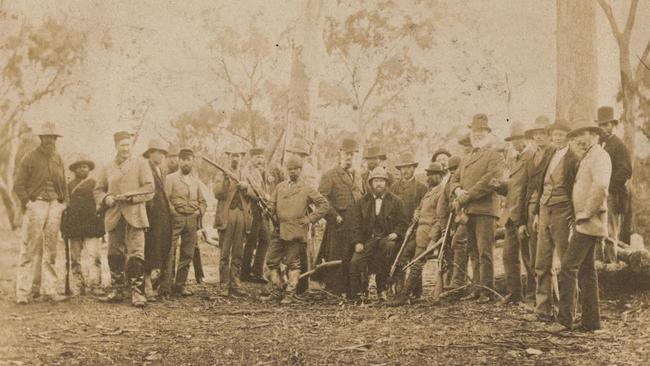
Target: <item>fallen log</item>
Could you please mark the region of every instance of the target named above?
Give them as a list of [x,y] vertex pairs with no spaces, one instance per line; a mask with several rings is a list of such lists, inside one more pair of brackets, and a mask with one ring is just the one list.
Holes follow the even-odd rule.
[[605,263],[599,260],[595,261],[595,267],[599,275],[599,281],[605,293],[610,294],[629,292],[635,292],[650,289],[650,253],[646,248],[642,237],[637,234],[632,234],[630,244],[619,241],[612,238],[606,238],[613,243],[616,243],[617,249],[616,255],[617,263]]

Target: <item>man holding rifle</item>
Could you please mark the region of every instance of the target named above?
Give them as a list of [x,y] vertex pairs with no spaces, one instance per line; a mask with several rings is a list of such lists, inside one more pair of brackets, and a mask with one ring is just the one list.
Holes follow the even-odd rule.
[[114,134],[114,140],[117,152],[116,159],[100,172],[94,192],[95,204],[106,207],[105,218],[105,227],[109,241],[108,260],[111,273],[111,282],[112,288],[105,300],[111,302],[121,302],[123,298],[123,292],[126,288],[128,279],[131,292],[132,305],[138,307],[144,307],[147,301],[144,292],[144,275],[145,267],[144,259],[145,231],[149,226],[145,203],[154,197],[154,182],[151,170],[146,160],[132,156],[131,152],[133,142],[131,133],[122,131]]
[[[444,220],[444,218],[438,218],[436,214],[436,207],[443,187],[440,184],[445,173],[445,170],[441,164],[436,162],[431,162],[426,170],[429,189],[424,196],[421,201],[419,209],[416,213],[418,220],[418,225],[415,237],[415,245],[413,257],[416,257],[426,250],[430,243],[437,241],[441,233],[433,231],[434,223],[438,220]],[[407,278],[404,286],[395,299],[386,304],[389,306],[402,306],[406,303],[411,292],[413,292],[422,281],[421,275],[423,267],[426,261],[422,259],[412,266]]]

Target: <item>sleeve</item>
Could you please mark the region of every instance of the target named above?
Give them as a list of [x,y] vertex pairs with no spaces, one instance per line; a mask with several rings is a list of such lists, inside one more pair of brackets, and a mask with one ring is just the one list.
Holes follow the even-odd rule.
[[326,198],[330,204],[330,208],[326,214],[326,218],[329,221],[334,219],[338,214],[338,213],[331,203],[332,202],[333,186],[333,181],[330,174],[326,174],[322,176],[318,190],[322,196]]
[[476,200],[494,191],[494,189],[490,186],[489,182],[494,178],[501,176],[501,171],[504,164],[504,160],[503,155],[494,150],[490,150],[487,169],[486,173],[471,187],[467,190],[470,200]]
[[612,173],[610,184],[610,189],[619,189],[624,186],[627,181],[631,178],[632,174],[632,168],[630,156],[628,151],[626,147],[621,143],[618,147],[613,155],[611,155]]
[[165,177],[164,189],[169,203],[171,213],[176,214],[175,208],[172,202],[173,184],[174,179],[173,178],[173,174],[170,174]]
[[394,215],[395,219],[393,231],[399,236],[399,240],[403,240],[404,236],[409,224],[405,211],[403,202],[401,199],[397,198],[395,206],[395,210]]
[[107,167],[103,167],[99,169],[99,173],[97,176],[96,184],[93,193],[95,201],[96,206],[99,207],[103,204],[104,200],[107,196],[108,186]]
[[460,187],[460,176],[461,172],[464,167],[464,166],[463,162],[461,164],[454,174],[450,177],[450,196],[454,194],[455,190]]
[[27,154],[22,160],[19,167],[14,184],[14,193],[16,194],[22,205],[24,207],[30,199],[28,195],[26,185],[32,172],[31,154]]
[[362,206],[365,200],[360,200],[354,204],[351,208],[351,214],[346,216],[350,218],[346,221],[345,225],[347,225],[350,233],[350,244],[354,247],[357,243],[361,243],[363,239],[361,230],[362,210]]
[[155,190],[153,180],[153,175],[149,166],[148,162],[145,160],[141,160],[139,164],[139,177],[140,187],[138,190],[139,193],[145,193],[134,197],[132,199],[133,204],[143,203],[152,199],[155,194]]
[[276,213],[277,203],[277,196],[278,188],[281,186],[279,185],[278,185],[273,192],[270,197],[268,205],[269,206],[269,210],[273,213]]
[[315,189],[310,187],[308,189],[308,196],[310,203],[314,204],[315,208],[307,217],[310,223],[315,223],[325,216],[329,209],[329,203],[325,197],[319,192]]
[[213,193],[215,198],[219,200],[225,199],[228,187],[228,183],[224,173],[222,172],[217,172],[214,182],[213,187]]
[[202,217],[204,215],[207,209],[207,202],[203,194],[203,190],[201,189],[201,185],[198,179],[197,177],[197,198],[199,206],[199,210]]
[[62,189],[64,196],[63,200],[67,205],[70,201],[70,196],[68,186],[68,181],[66,178],[66,172],[65,165],[63,160],[60,156],[59,159],[61,166],[62,187]]
[[583,210],[576,213],[576,219],[588,219],[600,213],[603,202],[607,199],[609,180],[610,182],[612,168],[610,159],[602,158],[606,156],[600,157],[596,157],[590,160],[591,165],[590,170],[592,180],[592,184],[589,190],[588,198],[585,203]]

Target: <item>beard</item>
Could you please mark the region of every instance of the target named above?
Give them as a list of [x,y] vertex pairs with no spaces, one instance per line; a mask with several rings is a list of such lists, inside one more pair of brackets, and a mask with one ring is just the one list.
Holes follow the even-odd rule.
[[191,167],[187,166],[184,166],[180,168],[182,173],[185,175],[187,175],[191,173]]

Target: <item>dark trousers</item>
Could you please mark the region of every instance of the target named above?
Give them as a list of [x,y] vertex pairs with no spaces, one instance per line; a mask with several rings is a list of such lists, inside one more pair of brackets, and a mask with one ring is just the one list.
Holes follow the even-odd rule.
[[220,285],[223,288],[239,289],[241,285],[239,278],[241,270],[242,259],[245,236],[245,227],[244,214],[241,209],[230,209],[228,213],[228,221],[225,229],[219,231],[220,245],[220,262],[219,266],[220,278]]
[[516,302],[523,300],[522,291],[520,257],[520,253],[522,246],[517,233],[517,226],[509,219],[505,226],[505,240],[503,250],[503,262],[507,286],[508,286],[510,293],[510,301]]
[[452,240],[453,263],[451,287],[456,288],[464,286],[467,280],[468,275],[467,271],[468,265],[467,240],[467,227],[463,224],[458,224]]
[[368,289],[362,288],[362,273],[376,274],[377,291],[380,292],[386,290],[387,286],[388,273],[391,265],[390,261],[393,256],[393,251],[396,243],[385,238],[373,239],[365,243],[363,251],[353,254],[349,264],[349,271],[350,291],[353,298]]
[[[536,260],[538,233],[535,229],[533,224],[534,220],[535,210],[534,211],[535,205],[530,202],[527,207],[528,217],[528,222],[526,223],[527,229],[529,235],[528,240],[528,264],[532,270],[530,274],[535,275],[534,271]],[[536,280],[531,283],[535,285],[534,288],[527,289],[526,294],[526,300],[535,300],[536,286]]]
[[260,212],[255,212],[253,218],[251,230],[247,236],[244,248],[241,272],[243,276],[253,275],[261,277],[263,274],[263,269],[270,241],[270,230],[268,220]]
[[175,286],[177,289],[181,288],[185,285],[188,275],[189,267],[192,262],[195,248],[197,244],[198,214],[192,215],[173,215],[172,245],[174,249],[172,252],[172,263],[175,262],[176,247],[180,237],[179,256],[178,266],[176,273]]
[[473,274],[473,283],[483,285],[483,290],[475,289],[475,292],[485,292],[489,297],[492,294],[484,288],[494,289],[494,283],[493,252],[495,241],[496,218],[492,216],[470,214],[467,224],[467,240],[469,252],[475,264],[474,268],[478,268],[478,272]]
[[594,264],[594,249],[600,244],[601,238],[594,236],[579,233],[574,230],[573,235],[561,260],[561,269],[559,275],[559,288],[560,294],[558,322],[567,327],[572,327],[576,298],[576,285],[579,285],[582,311],[582,326],[591,330],[600,329],[599,297],[598,288],[598,279]]

